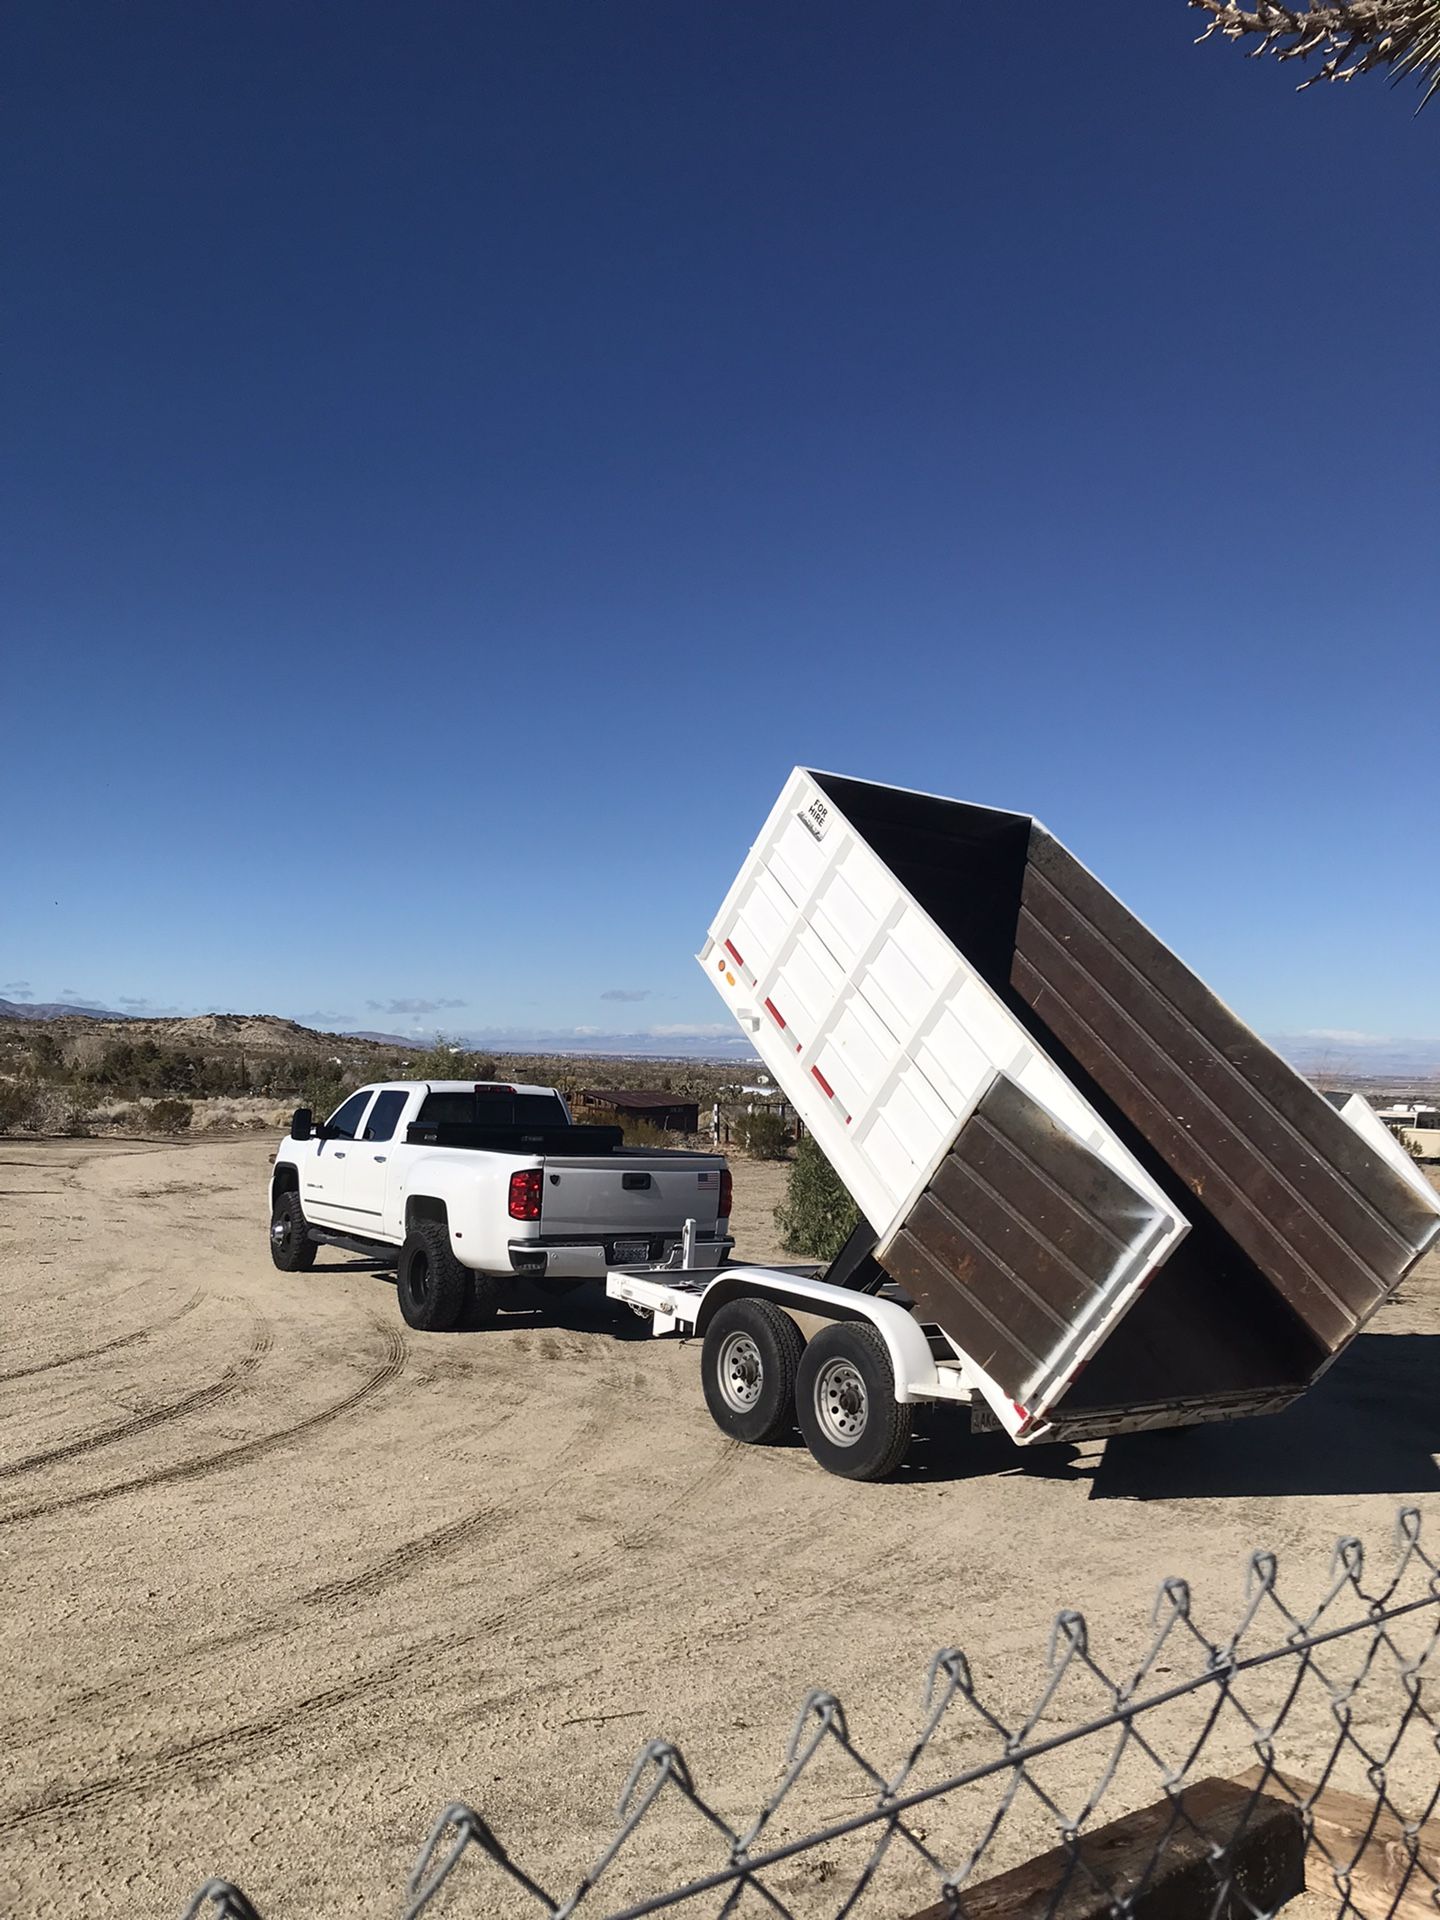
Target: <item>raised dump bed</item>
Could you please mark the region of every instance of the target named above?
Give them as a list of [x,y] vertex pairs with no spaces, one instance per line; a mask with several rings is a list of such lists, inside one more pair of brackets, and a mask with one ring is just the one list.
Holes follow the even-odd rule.
[[1035,818],[801,769],[789,780],[714,921],[699,962],[832,1163],[872,1229],[875,1259],[914,1296],[916,1319],[941,1331],[999,1425],[1021,1442],[1275,1410],[1298,1395],[1345,1347],[1440,1232],[1440,1200],[1381,1127],[1327,1101],[1249,1029]]

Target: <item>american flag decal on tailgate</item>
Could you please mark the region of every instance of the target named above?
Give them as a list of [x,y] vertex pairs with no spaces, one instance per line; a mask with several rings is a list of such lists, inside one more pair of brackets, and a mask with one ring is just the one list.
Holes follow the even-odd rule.
[[718,1185],[718,1174],[712,1171],[700,1171],[697,1176],[699,1187],[712,1187]]

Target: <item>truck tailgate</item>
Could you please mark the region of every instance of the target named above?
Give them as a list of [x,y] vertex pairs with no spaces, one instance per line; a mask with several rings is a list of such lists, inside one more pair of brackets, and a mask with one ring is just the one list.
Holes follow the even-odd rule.
[[541,1208],[541,1237],[588,1237],[609,1240],[619,1235],[653,1236],[672,1232],[678,1235],[687,1219],[695,1219],[702,1233],[717,1227],[723,1161],[714,1157],[620,1152],[592,1158],[579,1157],[545,1158]]

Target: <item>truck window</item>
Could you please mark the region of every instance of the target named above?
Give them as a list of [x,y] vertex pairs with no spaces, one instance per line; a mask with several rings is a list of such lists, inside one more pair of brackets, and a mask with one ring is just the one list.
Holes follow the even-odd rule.
[[327,1136],[353,1140],[362,1116],[371,1098],[371,1093],[367,1090],[351,1096],[342,1104],[325,1124]]
[[409,1096],[407,1092],[394,1089],[380,1092],[376,1099],[363,1131],[364,1141],[383,1142],[393,1138],[397,1122]]
[[567,1124],[565,1109],[558,1095],[514,1093],[501,1089],[480,1091],[439,1091],[428,1094],[422,1104],[418,1118],[420,1123],[447,1125],[523,1126],[563,1126]]

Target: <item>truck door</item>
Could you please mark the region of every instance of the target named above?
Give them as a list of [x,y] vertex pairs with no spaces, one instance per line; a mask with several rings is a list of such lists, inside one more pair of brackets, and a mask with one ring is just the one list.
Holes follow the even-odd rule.
[[359,1136],[348,1155],[344,1195],[345,1210],[357,1235],[381,1234],[387,1210],[386,1200],[394,1179],[391,1157],[397,1126],[411,1096],[407,1089],[381,1089],[364,1119]]
[[367,1089],[349,1097],[325,1123],[326,1138],[311,1142],[313,1150],[303,1176],[302,1204],[307,1218],[314,1223],[344,1229],[347,1217],[344,1210],[350,1156],[355,1151],[356,1137],[363,1116],[372,1099],[372,1091]]

